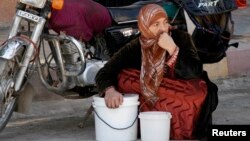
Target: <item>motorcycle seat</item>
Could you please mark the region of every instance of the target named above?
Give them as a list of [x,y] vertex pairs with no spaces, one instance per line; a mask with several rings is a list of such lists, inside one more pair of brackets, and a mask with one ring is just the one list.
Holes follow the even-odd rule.
[[107,7],[114,22],[118,24],[122,24],[129,23],[137,22],[137,17],[139,13],[140,8],[145,5],[147,4],[154,3],[161,5],[162,5],[162,0],[149,0],[145,1],[139,1],[132,4],[128,6],[116,7]]

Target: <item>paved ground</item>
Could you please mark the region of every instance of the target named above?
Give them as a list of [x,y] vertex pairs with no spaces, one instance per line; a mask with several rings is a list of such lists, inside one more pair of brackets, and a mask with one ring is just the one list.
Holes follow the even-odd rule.
[[[34,97],[30,111],[26,114],[14,113],[13,117],[5,129],[0,135],[0,141],[11,141],[15,140],[22,141],[70,141],[89,141],[95,139],[94,117],[91,115],[84,128],[77,128],[78,123],[82,121],[85,113],[92,101],[92,98],[84,99],[65,99],[46,90],[37,79],[36,74],[30,81],[34,89],[29,88],[28,90],[31,95],[34,94]],[[244,72],[243,74],[236,77],[212,80],[219,86],[219,103],[218,107],[214,113],[214,124],[250,124],[250,76],[250,72]],[[250,35],[249,28],[245,28],[250,24],[250,19],[245,17],[250,13],[250,8],[245,9],[247,10],[237,11],[233,14],[237,20],[236,31],[236,35]],[[244,48],[249,47],[248,36],[242,37],[239,41],[244,44]],[[0,43],[3,39],[5,31],[1,30],[0,33]]]
[[[92,101],[92,98],[84,99],[73,100],[67,99],[56,99],[52,98],[45,101],[43,100],[37,100],[32,103],[32,108],[28,114],[23,114],[15,113],[10,122],[5,129],[0,135],[1,141],[11,141],[15,140],[22,141],[34,141],[32,140],[41,141],[84,141],[89,141],[95,139],[95,135],[94,118],[92,114],[89,119],[86,123],[84,128],[78,128],[78,123],[82,122],[84,113],[85,113]],[[227,79],[212,80],[219,86],[219,104],[217,109],[214,113],[214,124],[223,124],[227,125],[236,124],[250,124],[250,102],[250,75],[240,77]],[[37,89],[35,89],[36,93],[43,86],[36,84]],[[46,94],[46,90],[42,92]]]

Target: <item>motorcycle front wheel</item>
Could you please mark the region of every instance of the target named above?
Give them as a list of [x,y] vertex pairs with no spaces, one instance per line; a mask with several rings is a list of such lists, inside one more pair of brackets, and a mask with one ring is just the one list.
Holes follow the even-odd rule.
[[17,71],[17,64],[15,61],[11,60],[7,60],[0,58],[0,132],[4,129],[8,122],[12,114],[15,109],[17,101],[17,99],[14,92],[14,81],[15,75]]

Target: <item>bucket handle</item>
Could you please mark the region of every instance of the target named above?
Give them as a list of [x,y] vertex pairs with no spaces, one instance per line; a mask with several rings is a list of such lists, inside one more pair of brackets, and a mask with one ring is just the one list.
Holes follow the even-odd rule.
[[132,123],[132,124],[127,127],[121,128],[117,128],[112,126],[99,116],[99,114],[94,110],[96,109],[93,110],[94,112],[100,120],[111,128],[117,130],[124,130],[129,128],[133,126],[137,119],[138,115],[137,113],[137,115]]

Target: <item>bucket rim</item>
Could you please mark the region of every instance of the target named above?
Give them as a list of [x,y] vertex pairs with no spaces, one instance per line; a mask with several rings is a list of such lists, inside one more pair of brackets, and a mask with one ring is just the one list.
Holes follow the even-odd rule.
[[[138,94],[126,93],[128,94],[124,94],[123,97],[123,101],[133,101],[137,102],[139,98],[139,95]],[[104,102],[104,97],[102,97],[98,94],[94,95],[93,96],[93,100],[96,101]]]
[[[139,94],[133,93],[125,93],[122,95],[128,98],[132,97],[132,96],[137,98],[138,97],[139,99]],[[98,94],[94,94],[96,95],[93,95],[93,97],[98,98],[104,98],[102,97]]]
[[[118,107],[121,108],[122,108],[130,106],[137,106],[141,103],[137,101],[135,102],[123,102],[123,104]],[[105,103],[106,102],[92,102],[92,106],[95,108],[96,107],[103,107],[108,108]]]
[[138,117],[141,119],[170,119],[172,118],[172,114],[170,112],[164,111],[147,111],[145,112],[140,112]]

